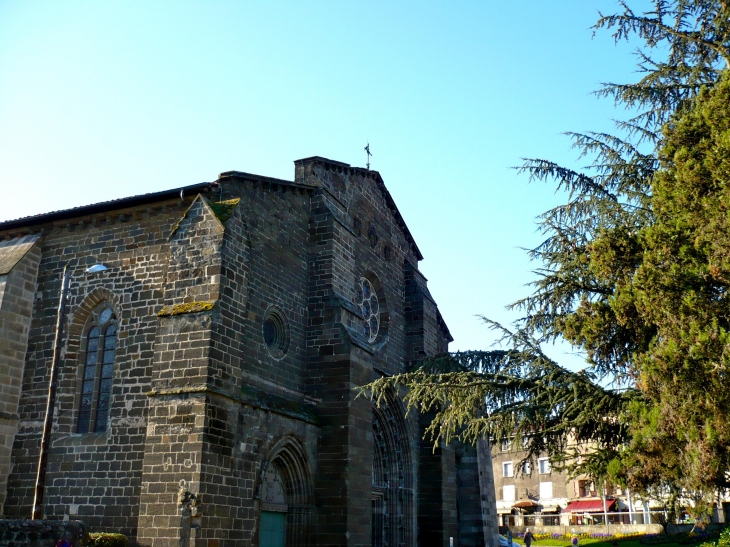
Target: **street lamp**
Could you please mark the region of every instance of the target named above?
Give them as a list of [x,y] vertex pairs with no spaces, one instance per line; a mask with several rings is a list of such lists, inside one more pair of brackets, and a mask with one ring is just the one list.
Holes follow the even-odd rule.
[[96,264],[86,269],[86,273],[89,274],[98,273],[109,270],[108,269],[106,265],[105,267],[105,265],[100,263],[101,264]]
[[[53,418],[53,410],[55,403],[57,387],[58,365],[60,358],[62,331],[65,318],[66,304],[70,280],[70,273],[68,264],[64,265],[57,317],[48,391],[47,402],[35,485],[34,490],[34,499],[31,520],[41,520],[43,512],[42,508],[45,486],[45,479],[47,468],[47,462]],[[96,264],[86,269],[86,273],[95,273],[105,271],[109,268],[102,264]]]

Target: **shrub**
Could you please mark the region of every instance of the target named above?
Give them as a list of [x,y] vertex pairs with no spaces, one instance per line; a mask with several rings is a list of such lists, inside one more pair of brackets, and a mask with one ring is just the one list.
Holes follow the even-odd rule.
[[699,547],[730,547],[730,527],[726,527],[719,535],[716,541],[707,541],[701,544]]
[[90,533],[89,538],[88,547],[127,547],[127,538],[125,535],[117,533]]
[[730,547],[730,528],[725,528],[721,533],[718,539],[717,543],[718,547]]
[[668,541],[666,534],[645,534],[640,540],[640,544],[659,545],[657,544],[667,543]]

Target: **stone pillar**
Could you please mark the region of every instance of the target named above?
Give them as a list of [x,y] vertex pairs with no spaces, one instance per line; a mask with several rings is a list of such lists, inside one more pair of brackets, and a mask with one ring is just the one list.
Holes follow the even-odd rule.
[[309,286],[308,294],[309,308],[308,359],[310,370],[307,382],[309,395],[321,400],[317,407],[321,425],[315,492],[318,508],[315,544],[319,546],[370,546],[372,508],[370,494],[372,487],[372,411],[370,401],[364,397],[356,398],[355,388],[370,382],[373,378],[370,350],[357,343],[357,336],[348,326],[356,321],[352,304],[347,304],[348,299],[337,297],[337,285],[349,282],[338,275],[336,265],[340,263],[344,249],[337,242],[347,241],[342,227],[336,223],[320,190],[313,199],[310,229]]
[[484,547],[484,531],[482,509],[482,492],[480,487],[479,464],[476,447],[469,445],[460,447],[457,452],[458,472],[458,478],[457,482],[459,489],[458,501],[459,517],[459,547]]
[[[449,538],[452,537],[456,543],[458,536],[457,496],[455,453],[453,446],[440,443],[435,449],[431,441],[426,438],[421,441],[419,455],[418,528],[417,546],[422,547],[449,547]],[[433,418],[433,414],[420,414],[419,421],[421,435]]]
[[480,439],[477,443],[476,447],[479,471],[479,484],[481,495],[481,502],[482,524],[484,536],[484,545],[487,547],[499,547],[498,529],[499,525],[499,519],[496,506],[496,497],[490,444],[488,439]]
[[[434,450],[432,443],[425,439],[420,442],[419,461],[418,521],[418,546],[449,547],[449,537],[457,542],[459,534],[457,508],[457,482],[455,453],[454,446],[441,444]],[[406,306],[405,311],[408,360],[414,362],[446,350],[449,338],[446,338],[439,321],[440,317],[436,304],[428,291],[426,279],[414,265],[406,262],[404,268]],[[419,416],[420,437],[433,419],[433,414],[423,415]]]
[[41,255],[40,247],[36,243],[39,236],[26,236],[6,241],[0,242],[0,516],[4,515],[4,504],[7,493],[7,480],[11,470],[11,455],[19,418],[18,411],[34,297],[37,286],[37,276]]
[[318,502],[319,518],[317,529],[316,546],[363,546],[371,544],[371,500],[369,495],[362,495],[371,491],[372,450],[372,413],[370,401],[365,398],[354,399],[355,395],[353,388],[369,382],[371,371],[366,363],[367,357],[358,347],[351,356],[336,355],[323,359],[321,368],[326,371],[323,379],[327,386],[322,392],[322,402],[319,407],[321,420],[321,432],[315,496]]
[[221,250],[224,228],[202,196],[198,196],[174,230],[170,240],[170,258],[165,290],[165,307],[158,313],[160,320],[155,342],[152,381],[148,410],[148,423],[145,447],[138,527],[138,544],[155,547],[187,547],[194,544],[205,522],[200,518],[201,492],[201,477],[209,402],[210,357],[212,329],[220,287]]

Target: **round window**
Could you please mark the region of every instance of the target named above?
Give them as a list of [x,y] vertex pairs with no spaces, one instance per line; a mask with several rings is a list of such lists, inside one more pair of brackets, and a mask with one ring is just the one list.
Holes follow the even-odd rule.
[[364,334],[369,342],[374,342],[377,338],[380,326],[380,308],[377,296],[372,284],[366,277],[361,277],[358,289],[358,299],[360,308],[364,317]]
[[262,328],[263,339],[269,351],[274,357],[279,358],[283,357],[287,353],[289,342],[289,331],[285,316],[281,310],[271,307],[266,313],[264,317]]

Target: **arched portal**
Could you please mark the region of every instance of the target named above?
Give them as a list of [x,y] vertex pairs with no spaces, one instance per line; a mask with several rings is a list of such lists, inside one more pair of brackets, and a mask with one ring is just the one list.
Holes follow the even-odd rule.
[[413,545],[413,471],[410,439],[401,406],[394,394],[389,393],[379,406],[373,406],[373,439],[372,490],[372,547],[409,547]]
[[276,445],[264,470],[261,487],[261,508],[259,528],[259,547],[307,547],[312,544],[311,521],[312,500],[310,474],[305,453],[300,444],[294,438],[287,438]]

